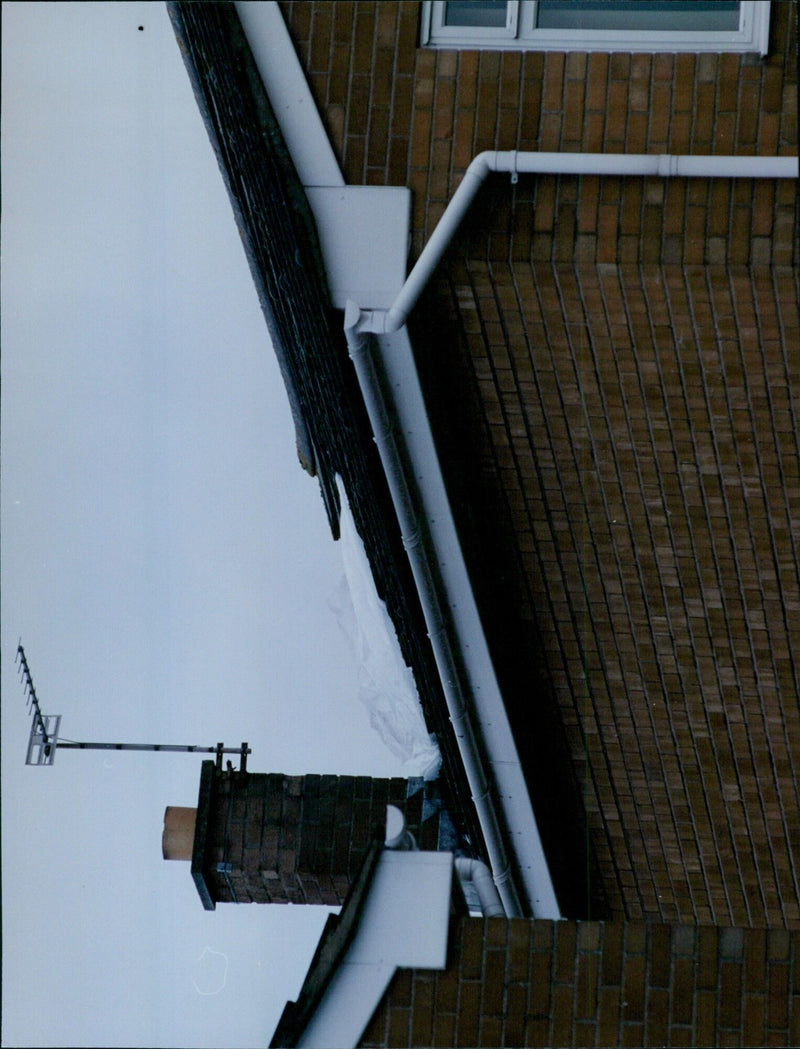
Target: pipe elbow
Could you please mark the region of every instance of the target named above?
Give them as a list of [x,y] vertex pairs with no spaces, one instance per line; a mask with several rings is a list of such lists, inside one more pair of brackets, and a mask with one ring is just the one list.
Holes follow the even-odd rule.
[[489,868],[480,860],[462,857],[457,857],[455,861],[456,871],[461,881],[471,883],[478,897],[484,917],[500,917],[505,916],[506,912]]
[[501,170],[498,166],[498,159],[501,155],[496,151],[486,150],[476,155],[470,163],[464,176],[477,177],[482,182],[490,172]]
[[408,312],[396,306],[392,306],[386,312],[384,316],[384,325],[383,329],[385,333],[390,333],[399,331],[403,326],[407,320]]

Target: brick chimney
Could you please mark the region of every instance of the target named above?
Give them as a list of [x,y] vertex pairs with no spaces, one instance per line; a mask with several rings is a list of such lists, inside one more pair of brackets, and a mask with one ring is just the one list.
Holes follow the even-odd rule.
[[165,859],[191,860],[191,874],[206,910],[214,909],[217,902],[310,903],[341,906],[376,831],[384,832],[387,803],[402,809],[408,828],[422,848],[452,847],[451,823],[438,804],[425,796],[423,780],[415,780],[326,775],[290,776],[221,769],[211,760],[202,764],[197,810],[169,806],[165,812],[162,851]]

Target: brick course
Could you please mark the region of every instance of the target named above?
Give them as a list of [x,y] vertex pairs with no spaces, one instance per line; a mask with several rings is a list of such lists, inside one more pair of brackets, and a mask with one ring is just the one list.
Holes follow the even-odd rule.
[[[362,1039],[361,1046],[465,1046],[724,1045],[739,1046],[796,1044],[800,1021],[800,933],[724,927],[673,926],[655,923],[587,923],[461,918],[453,922],[446,971],[402,971],[397,974]],[[519,958],[523,953],[531,968],[519,969]]]

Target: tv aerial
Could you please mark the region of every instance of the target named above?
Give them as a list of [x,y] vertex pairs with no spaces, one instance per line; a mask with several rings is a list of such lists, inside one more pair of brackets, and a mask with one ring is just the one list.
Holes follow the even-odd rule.
[[62,739],[59,734],[62,715],[42,715],[25,651],[20,641],[18,645],[15,661],[18,665],[29,711],[33,715],[26,756],[26,765],[53,765],[57,749],[108,750],[208,753],[216,754],[217,766],[221,767],[223,754],[238,754],[240,758],[240,771],[246,771],[246,759],[251,750],[245,741],[239,748],[229,748],[220,743],[211,747],[189,745],[85,742]]

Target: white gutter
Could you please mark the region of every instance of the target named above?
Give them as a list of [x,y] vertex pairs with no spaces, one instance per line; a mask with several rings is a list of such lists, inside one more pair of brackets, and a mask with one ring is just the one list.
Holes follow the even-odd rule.
[[344,187],[344,178],[297,55],[278,3],[255,0],[237,0],[234,5],[283,136],[295,167],[304,186]]
[[480,187],[490,172],[509,173],[514,183],[519,174],[557,174],[627,176],[751,178],[798,178],[798,156],[748,156],[564,153],[502,151],[484,151],[474,158],[393,304],[379,319],[383,326],[372,330],[389,332],[396,331],[406,322]]
[[[409,559],[451,721],[485,843],[493,877],[508,917],[531,914],[552,919],[561,917],[502,698],[492,664],[445,491],[406,331],[375,338],[362,325],[374,317],[350,303],[345,313],[345,333]],[[506,825],[526,895],[525,904],[520,903],[501,827]],[[485,745],[492,774],[492,785],[481,755],[481,742]],[[377,351],[384,367],[377,366],[373,354]],[[384,394],[385,385],[392,388],[393,399]]]

